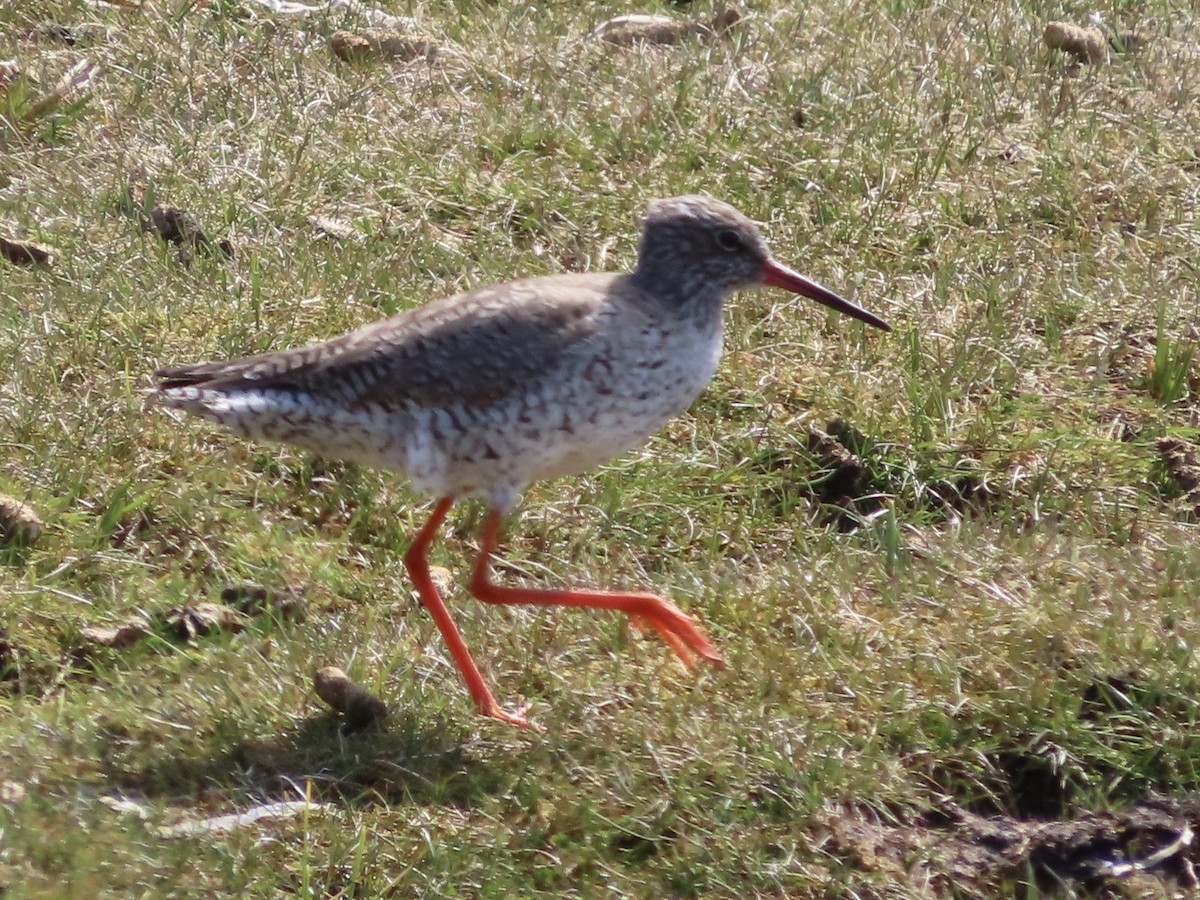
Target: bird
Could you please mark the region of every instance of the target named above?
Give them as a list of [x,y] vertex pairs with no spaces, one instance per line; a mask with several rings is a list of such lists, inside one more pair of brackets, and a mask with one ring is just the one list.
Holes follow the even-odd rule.
[[695,620],[662,596],[644,592],[533,588],[497,584],[491,572],[502,523],[512,512],[524,488],[533,481],[577,474],[638,446],[701,393],[717,369],[722,350],[724,301],[733,291],[755,287],[782,288],[888,332],[887,322],[774,259],[756,223],[732,206],[709,196],[691,195],[650,201],[643,220],[636,263],[631,272],[547,274],[478,288],[416,307],[321,343],[241,358],[159,369],[154,395],[160,403],[216,422],[242,437],[296,445],[327,458],[348,460],[405,474],[415,491],[435,498],[431,514],[402,558],[409,576],[450,651],[479,714],[517,726],[538,728],[527,716],[528,704],[508,710],[496,700],[431,576],[427,553],[455,502],[480,497],[488,504],[467,588],[475,598],[489,604],[596,608],[624,613],[640,631],[656,631],[690,669],[700,660],[721,667],[722,657]]

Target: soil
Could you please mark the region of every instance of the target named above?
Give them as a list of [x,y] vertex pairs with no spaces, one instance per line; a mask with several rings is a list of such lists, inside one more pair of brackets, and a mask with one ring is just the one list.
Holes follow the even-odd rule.
[[1151,798],[1123,812],[1086,814],[1069,821],[1022,820],[1006,816],[980,816],[947,800],[909,825],[883,820],[877,813],[848,807],[828,816],[822,824],[823,849],[852,867],[886,876],[890,880],[929,891],[934,896],[994,896],[1018,883],[1043,891],[1060,890],[1066,885],[1110,895],[1112,890],[1195,891],[1199,885],[1195,871],[1200,862],[1200,848],[1192,836],[1200,824],[1200,797]]

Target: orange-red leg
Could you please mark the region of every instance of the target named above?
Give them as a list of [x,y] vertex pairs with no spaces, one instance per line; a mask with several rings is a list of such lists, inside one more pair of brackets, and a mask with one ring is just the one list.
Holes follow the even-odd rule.
[[638,628],[653,627],[690,668],[698,656],[716,665],[724,664],[721,657],[692,619],[668,601],[656,595],[638,592],[606,592],[587,590],[546,590],[499,586],[490,581],[490,560],[496,548],[502,515],[494,510],[488,513],[482,532],[480,553],[474,565],[470,588],[473,595],[484,602],[500,604],[527,604],[583,607],[616,610],[626,613]]
[[469,652],[459,630],[443,601],[430,575],[427,557],[429,548],[440,526],[454,503],[453,497],[439,499],[431,516],[404,556],[404,563],[424,605],[434,620],[466,682],[472,697],[480,713],[521,727],[533,727],[523,714],[523,709],[513,712],[504,711],[496,701]]

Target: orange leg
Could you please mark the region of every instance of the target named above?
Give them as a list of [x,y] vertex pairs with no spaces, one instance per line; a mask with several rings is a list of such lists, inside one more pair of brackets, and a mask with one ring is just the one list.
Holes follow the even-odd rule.
[[531,604],[551,606],[569,606],[616,610],[626,613],[640,630],[652,626],[676,652],[687,666],[694,666],[696,655],[716,665],[724,665],[721,657],[692,619],[665,599],[649,593],[606,592],[586,590],[543,590],[498,586],[492,583],[490,575],[490,561],[496,547],[502,515],[492,510],[487,516],[482,532],[480,553],[474,566],[470,586],[471,593],[481,601],[498,604]]
[[480,713],[522,727],[534,727],[524,716],[524,708],[512,713],[503,710],[496,701],[469,652],[459,630],[439,594],[430,575],[427,556],[430,545],[454,502],[452,497],[439,499],[430,518],[404,556],[404,563],[423,604],[432,616],[465,680],[472,697]]

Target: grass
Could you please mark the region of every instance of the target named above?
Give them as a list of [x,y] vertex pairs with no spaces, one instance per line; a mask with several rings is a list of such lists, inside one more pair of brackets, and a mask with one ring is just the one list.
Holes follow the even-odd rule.
[[[6,897],[153,896],[669,895],[916,896],[926,889],[838,852],[827,840],[829,817],[847,809],[910,823],[945,796],[981,813],[1061,818],[1197,790],[1197,531],[1177,514],[1156,458],[1157,437],[1195,438],[1200,97],[1194,16],[1172,3],[1108,3],[1105,21],[1156,35],[1149,49],[1082,70],[1039,46],[1046,19],[1084,20],[1091,7],[1036,3],[758,3],[732,40],[638,52],[581,41],[621,4],[394,3],[452,50],[430,62],[343,64],[326,49],[330,32],[361,24],[346,10],[295,18],[224,0],[127,8],[36,0],[0,11],[0,54],[28,70],[19,103],[84,59],[102,67],[86,103],[65,103],[32,123],[0,115],[0,223],[6,233],[56,247],[52,267],[0,266],[0,489],[39,510],[48,532],[35,547],[0,549],[0,780],[24,788],[24,799],[0,802],[0,890]],[[429,509],[398,477],[248,442],[143,406],[155,367],[300,345],[460,289],[530,273],[629,267],[646,200],[701,189],[758,217],[778,256],[890,320],[887,337],[773,291],[739,294],[729,308],[726,358],[709,392],[644,448],[580,478],[532,486],[506,534],[509,576],[547,585],[596,584],[661,590],[702,620],[730,663],[725,671],[681,672],[664,646],[603,615],[484,608],[456,593],[450,603],[502,703],[529,700],[544,736],[481,721],[404,574],[400,556]],[[128,649],[79,652],[82,628],[210,599],[240,581],[303,590],[309,613],[303,625],[262,617],[244,631],[182,643],[160,633]],[[813,500],[826,473],[806,437],[840,417],[863,437],[864,483],[879,513],[848,529],[842,512]],[[128,188],[191,212],[210,235],[234,242],[234,261],[200,255],[187,266],[117,209]],[[389,701],[386,727],[344,737],[310,694],[311,671],[335,663]],[[193,840],[160,837],[161,824],[309,796],[334,810]],[[433,561],[462,574],[482,515],[473,506],[457,512]],[[305,221],[316,214],[349,221],[358,240],[323,240]],[[87,35],[73,47],[30,37],[50,21]],[[960,891],[1036,891],[1033,874]],[[965,506],[938,500],[967,483],[988,487]],[[119,795],[142,803],[146,820],[101,802]]]

